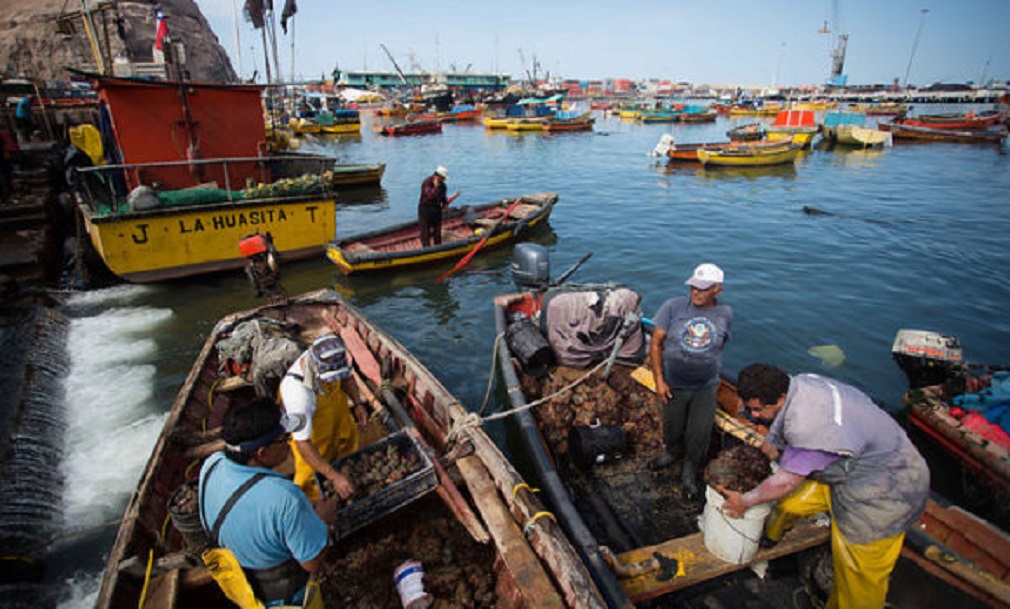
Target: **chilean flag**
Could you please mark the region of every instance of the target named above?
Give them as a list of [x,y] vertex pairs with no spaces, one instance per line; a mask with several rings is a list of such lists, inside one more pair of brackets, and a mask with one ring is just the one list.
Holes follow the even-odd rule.
[[160,51],[163,50],[163,40],[168,34],[168,28],[161,8],[156,9],[157,28],[155,44],[155,48]]

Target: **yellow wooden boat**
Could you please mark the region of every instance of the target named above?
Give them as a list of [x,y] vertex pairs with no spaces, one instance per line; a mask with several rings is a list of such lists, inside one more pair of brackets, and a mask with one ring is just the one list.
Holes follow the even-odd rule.
[[506,129],[511,132],[543,131],[546,118],[520,118],[518,119],[509,119],[506,125]]
[[486,239],[481,249],[503,245],[524,237],[531,230],[547,220],[558,198],[557,193],[545,192],[468,208],[449,208],[442,220],[442,244],[423,247],[420,241],[420,230],[416,221],[403,224],[332,242],[327,246],[326,255],[343,274],[394,270],[449,260],[459,260],[477,247],[478,243]]
[[771,104],[764,104],[759,106],[753,105],[744,105],[731,107],[728,114],[732,117],[743,116],[772,117],[777,115],[783,108],[782,104],[776,103]]
[[640,111],[636,109],[629,109],[625,110],[619,110],[619,118],[624,119],[634,120],[638,119],[640,115]]
[[509,118],[504,116],[500,116],[484,115],[482,119],[483,126],[488,129],[507,129]]
[[699,160],[705,167],[712,166],[747,167],[776,165],[794,163],[803,147],[789,141],[780,148],[770,147],[737,147],[718,150],[709,150],[701,149],[697,152]]
[[789,141],[804,148],[809,148],[814,138],[817,134],[816,127],[812,130],[790,130],[776,131],[769,128],[766,133],[766,139],[770,141],[781,141],[785,142]]

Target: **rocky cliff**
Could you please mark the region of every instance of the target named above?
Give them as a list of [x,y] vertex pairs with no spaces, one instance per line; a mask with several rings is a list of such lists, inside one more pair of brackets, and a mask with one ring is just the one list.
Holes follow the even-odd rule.
[[[166,17],[172,40],[184,44],[186,61],[183,68],[193,80],[212,82],[234,82],[237,78],[227,55],[194,0],[126,1],[84,0],[91,9],[99,48],[104,53],[111,47],[111,56],[118,62],[151,62],[156,31],[155,6],[160,4]],[[83,2],[79,0],[0,0],[0,74],[10,77],[16,76],[47,80],[68,80],[67,68],[95,69],[95,55],[80,14]]]

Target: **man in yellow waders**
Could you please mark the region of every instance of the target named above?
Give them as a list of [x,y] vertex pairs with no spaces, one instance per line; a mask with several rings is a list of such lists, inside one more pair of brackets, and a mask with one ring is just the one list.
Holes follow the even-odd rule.
[[206,458],[200,473],[199,504],[201,523],[208,534],[210,546],[202,555],[204,563],[226,596],[242,609],[295,606],[322,609],[323,604],[314,575],[322,565],[329,539],[328,528],[336,516],[336,502],[333,498],[312,504],[294,484],[273,469],[286,460],[289,450],[288,435],[305,423],[303,419],[282,414],[279,405],[269,398],[261,398],[228,411],[222,429],[225,449]]
[[925,462],[896,421],[856,388],[816,374],[789,375],[767,364],[753,364],[740,372],[737,388],[740,399],[755,418],[772,423],[763,450],[772,458],[780,457],[778,470],[749,492],[743,493],[719,489],[726,498],[722,510],[731,517],[741,517],[750,506],[780,500],[765,527],[766,542],[777,542],[796,518],[828,511],[832,517],[831,541],[834,577],[827,609],[877,609],[885,606],[890,574],[897,560],[907,528],[913,525],[924,511],[929,491],[929,471]]
[[304,416],[308,422],[305,428],[292,434],[291,439],[295,464],[294,481],[312,501],[319,500],[320,494],[315,475],[317,473],[330,481],[339,497],[346,499],[354,494],[354,487],[349,479],[332,467],[332,461],[358,450],[359,436],[358,424],[351,412],[347,395],[342,389],[341,382],[351,374],[344,345],[336,335],[328,334],[318,338],[290,367],[280,385],[280,396],[286,412]]

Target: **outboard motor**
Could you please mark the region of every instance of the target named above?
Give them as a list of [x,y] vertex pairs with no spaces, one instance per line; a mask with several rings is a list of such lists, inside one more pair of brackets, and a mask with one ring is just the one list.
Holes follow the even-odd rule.
[[898,331],[892,349],[892,357],[905,374],[912,389],[945,383],[958,375],[964,367],[962,347],[957,337],[927,331],[903,329]]
[[550,284],[550,265],[549,256],[546,248],[538,244],[525,242],[515,245],[512,257],[511,270],[513,281],[518,290],[522,292],[546,289]]

